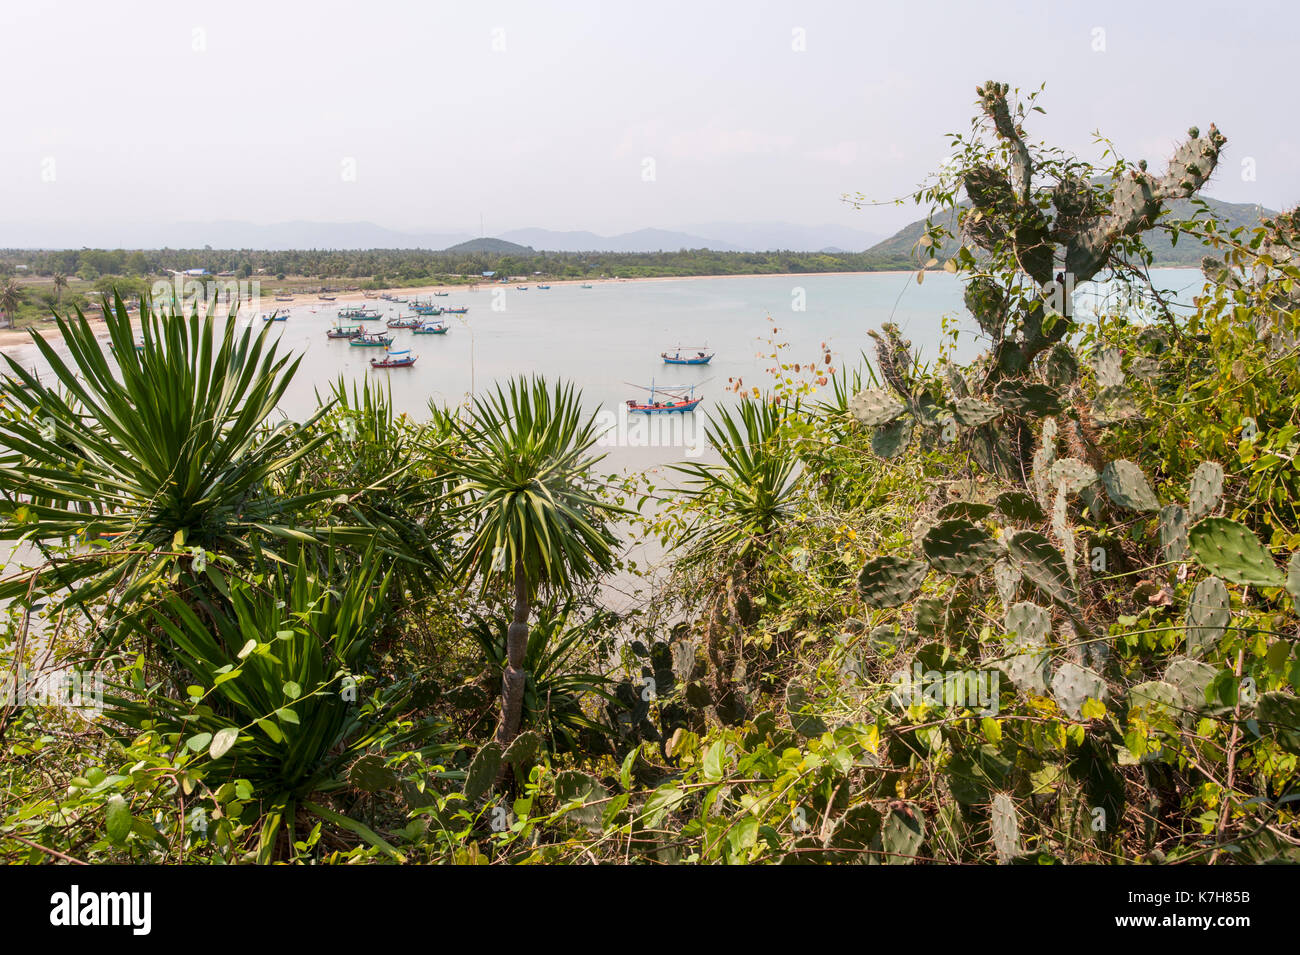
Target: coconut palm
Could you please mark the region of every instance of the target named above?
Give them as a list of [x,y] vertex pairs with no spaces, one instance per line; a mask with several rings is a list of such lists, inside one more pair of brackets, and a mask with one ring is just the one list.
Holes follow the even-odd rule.
[[16,281],[11,278],[5,280],[0,286],[0,311],[5,317],[5,327],[12,327],[14,323],[14,316],[23,299],[23,289]]
[[61,303],[61,298],[64,291],[68,285],[68,280],[66,275],[61,272],[56,272],[52,279],[56,294],[56,301]]
[[599,436],[593,417],[583,417],[580,394],[567,384],[548,385],[543,377],[512,379],[504,392],[499,385],[487,398],[476,398],[470,420],[452,424],[462,444],[449,465],[459,482],[453,491],[471,533],[457,568],[465,580],[477,577],[485,591],[496,583],[507,582],[513,589],[513,619],[508,628],[502,686],[502,714],[496,737],[505,745],[518,733],[527,678],[528,619],[533,599],[542,585],[560,593],[571,592],[577,583],[613,568],[615,540],[605,521],[622,510],[601,497],[590,472],[598,458],[588,454]]

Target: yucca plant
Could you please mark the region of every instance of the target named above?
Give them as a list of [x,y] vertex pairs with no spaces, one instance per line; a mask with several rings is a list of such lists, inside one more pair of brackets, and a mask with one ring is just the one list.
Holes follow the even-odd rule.
[[799,459],[784,430],[790,408],[783,402],[745,399],[736,409],[722,407],[715,416],[711,415],[707,434],[710,445],[721,458],[722,464],[691,464],[675,466],[688,479],[679,494],[693,505],[694,515],[680,539],[687,544],[684,559],[692,564],[721,562],[749,566],[758,556],[763,545],[790,514],[797,488]]
[[387,611],[388,577],[382,577],[373,550],[358,559],[313,547],[296,551],[293,570],[272,561],[238,572],[220,568],[208,576],[219,582],[219,592],[201,596],[171,592],[131,620],[133,630],[158,646],[169,673],[158,683],[141,659],[128,673],[129,682],[106,697],[108,716],[131,727],[175,735],[177,744],[210,757],[199,769],[217,785],[233,776],[248,780],[263,809],[260,860],[269,861],[282,823],[291,827],[299,807],[347,827],[386,851],[392,849],[368,829],[312,801],[320,795],[343,786],[342,770],[386,735],[388,743],[413,744],[435,730],[431,724],[421,722],[392,734],[387,721],[407,710],[417,681],[413,678],[375,689],[368,684],[369,646]]
[[[544,605],[538,609],[528,637],[523,666],[527,675],[521,710],[521,727],[534,728],[546,738],[554,751],[561,752],[576,750],[583,732],[608,733],[610,728],[588,716],[583,705],[589,696],[612,704],[617,702],[608,689],[612,682],[607,676],[587,668],[592,647],[600,642],[600,632],[607,619],[605,614],[597,613],[579,621],[575,602],[567,600],[559,605]],[[493,672],[504,674],[508,661],[508,615],[473,615],[469,630]]]
[[[49,589],[71,588],[70,601],[79,604],[119,587],[118,606],[130,604],[140,585],[179,557],[210,551],[246,557],[257,554],[260,540],[301,538],[294,517],[333,492],[277,493],[275,478],[327,438],[301,440],[298,425],[271,419],[301,360],[278,354],[265,325],[257,333],[230,318],[220,330],[214,316],[184,315],[175,309],[156,315],[146,300],[141,319],[142,344],[137,348],[131,320],[120,295],[103,303],[110,345],[106,350],[81,311],[56,319],[69,357],[37,334],[32,339],[54,376],[48,385],[7,355],[10,372],[0,389],[6,412],[0,420],[0,538],[66,543],[106,537],[114,543],[75,560],[60,561],[45,570],[43,584]],[[29,580],[13,579],[0,589],[0,599],[27,590]]]
[[483,398],[476,398],[468,421],[447,419],[460,445],[448,461],[456,482],[451,492],[458,501],[458,514],[469,526],[469,537],[456,568],[464,580],[477,579],[485,592],[495,584],[509,583],[514,595],[513,620],[508,629],[507,658],[503,673],[502,716],[497,735],[504,744],[518,733],[525,690],[529,608],[540,586],[562,593],[572,592],[577,583],[613,568],[615,539],[606,521],[621,510],[599,495],[591,471],[599,457],[588,454],[599,436],[593,415],[583,415],[580,393],[567,384],[548,385],[544,377],[516,378]]

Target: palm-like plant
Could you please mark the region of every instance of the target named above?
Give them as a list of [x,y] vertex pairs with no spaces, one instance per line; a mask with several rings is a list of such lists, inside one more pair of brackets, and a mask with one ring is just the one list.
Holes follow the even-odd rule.
[[720,561],[750,564],[762,546],[790,513],[797,486],[798,457],[783,430],[789,410],[783,403],[745,399],[735,411],[726,407],[709,420],[708,441],[722,459],[722,465],[698,464],[676,466],[690,479],[680,493],[695,505],[696,516],[684,538],[691,542],[686,556],[690,563]]
[[[103,308],[113,354],[111,359],[80,310],[58,323],[69,360],[37,334],[32,336],[59,388],[49,386],[6,355],[11,374],[0,388],[7,412],[0,421],[0,539],[27,539],[39,542],[111,537],[115,543],[88,559],[61,562],[46,571],[49,586],[74,588],[69,599],[81,604],[113,587],[146,579],[186,547],[244,556],[256,550],[259,537],[302,537],[282,520],[334,491],[286,497],[275,493],[274,478],[327,437],[302,442],[292,422],[268,422],[301,360],[278,355],[265,330],[237,332],[233,319],[218,333],[213,316],[144,313],[143,343],[138,352],[126,306],[118,295]],[[12,596],[28,582],[10,581],[0,596]],[[128,603],[133,593],[128,586],[119,603]]]
[[593,416],[583,417],[580,394],[567,384],[548,385],[542,377],[518,378],[484,398],[476,398],[469,421],[451,423],[462,445],[449,464],[459,483],[452,489],[471,531],[457,569],[466,581],[476,576],[484,589],[505,580],[514,588],[513,619],[508,629],[498,739],[507,744],[518,732],[525,689],[530,603],[541,586],[568,593],[576,583],[613,568],[615,540],[605,521],[621,509],[599,497],[590,469],[599,458],[588,455],[599,436]]
[[6,327],[12,327],[14,323],[14,315],[21,304],[23,299],[23,291],[21,286],[11,278],[0,284],[0,313],[4,314],[6,322]]
[[53,276],[52,281],[55,289],[57,302],[61,302],[63,291],[68,287],[68,280],[66,275],[61,272],[56,272]]

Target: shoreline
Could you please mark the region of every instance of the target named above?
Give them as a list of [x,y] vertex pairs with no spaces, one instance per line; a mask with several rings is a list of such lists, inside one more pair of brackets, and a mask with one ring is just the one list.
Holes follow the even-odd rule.
[[[322,300],[318,294],[295,293],[288,302],[277,302],[275,296],[262,296],[262,311],[271,312],[278,308],[293,308],[389,301],[378,297],[383,293],[419,297],[447,291],[451,297],[458,291],[478,291],[500,287],[513,289],[519,282],[482,282],[471,284],[440,284],[412,287],[387,288],[368,294],[361,291],[337,293],[331,301]],[[594,289],[600,286],[643,283],[762,278],[798,278],[810,276],[909,276],[917,274],[915,269],[777,273],[739,273],[722,275],[657,276],[593,279],[586,278],[541,280],[541,284],[553,286],[590,284]],[[35,331],[47,340],[59,338],[58,327],[50,325],[0,330],[0,354],[31,343],[30,331]],[[86,314],[92,327],[105,324],[98,310]],[[1152,266],[1159,269],[1200,271],[1193,266]],[[538,280],[528,280],[529,289],[534,290]],[[939,269],[926,270],[936,274],[948,274]],[[138,328],[139,317],[133,317],[133,327]]]

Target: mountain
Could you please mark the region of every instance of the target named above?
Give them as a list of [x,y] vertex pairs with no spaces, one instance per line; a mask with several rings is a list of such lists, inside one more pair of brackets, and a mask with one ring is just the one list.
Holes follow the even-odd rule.
[[480,252],[501,255],[534,255],[536,250],[531,247],[498,238],[489,238],[472,239],[446,248],[445,252],[462,252],[473,253]]
[[682,249],[707,248],[719,251],[742,251],[737,247],[711,237],[683,232],[654,229],[645,229],[605,237],[588,231],[555,231],[537,228],[528,228],[503,232],[499,238],[526,245],[539,250],[561,252],[643,252],[676,251]]
[[[1154,256],[1154,264],[1168,266],[1195,266],[1211,251],[1205,244],[1189,242],[1185,237],[1177,246],[1172,245],[1167,234],[1163,232],[1151,232],[1146,235],[1147,244]],[[868,254],[879,258],[910,262],[915,258],[916,242],[925,232],[925,219],[914,222],[867,250]],[[1227,231],[1240,226],[1254,226],[1261,218],[1278,214],[1256,204],[1226,202],[1202,196],[1211,213],[1223,222]],[[1190,219],[1195,209],[1190,200],[1180,199],[1169,204],[1170,218]],[[956,232],[955,211],[946,223],[951,231]],[[968,207],[969,203],[961,203],[962,207]]]

